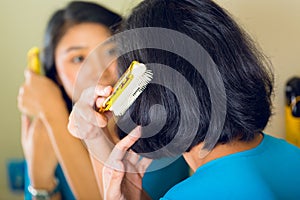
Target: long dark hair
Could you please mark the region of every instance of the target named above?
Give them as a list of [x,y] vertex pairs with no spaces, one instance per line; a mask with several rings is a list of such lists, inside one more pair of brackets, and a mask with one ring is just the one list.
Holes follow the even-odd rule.
[[[129,30],[144,27],[160,27],[175,30],[188,36],[199,43],[206,50],[217,66],[223,80],[227,97],[226,104],[227,108],[225,121],[218,143],[227,143],[237,139],[247,142],[251,141],[256,135],[264,129],[268,122],[272,110],[271,98],[273,87],[273,75],[270,69],[270,63],[254,44],[250,38],[236,23],[226,11],[210,0],[145,0],[136,7],[123,26],[123,30]],[[119,66],[128,66],[133,59],[145,63],[162,63],[180,72],[192,86],[198,98],[200,116],[196,116],[200,121],[196,135],[189,146],[183,149],[186,138],[192,133],[181,133],[181,141],[174,144],[172,148],[158,155],[154,154],[148,154],[149,157],[164,157],[187,151],[204,140],[211,120],[211,104],[209,91],[203,79],[190,63],[179,56],[166,51],[155,49],[140,49],[128,53],[119,58]],[[167,113],[166,122],[162,128],[156,135],[146,138],[141,138],[132,148],[135,152],[142,153],[153,152],[164,147],[171,142],[178,130],[180,119],[183,114],[180,110],[180,106],[176,97],[170,90],[160,85],[150,84],[136,101],[129,109],[130,114],[135,123],[145,126],[150,123],[159,124],[162,119],[154,112],[149,111],[151,106],[157,104],[163,105]],[[190,115],[189,120],[195,120],[191,110],[185,110],[185,115]],[[129,119],[125,117],[120,118],[120,123],[126,123]],[[119,129],[119,134],[121,138],[125,136],[125,132]],[[186,94],[186,100],[188,103],[190,94]],[[190,52],[196,56],[199,52]],[[183,45],[182,48],[190,48]],[[206,69],[210,66],[202,66]]]
[[45,73],[46,76],[51,79],[59,85],[61,89],[62,93],[67,105],[69,112],[72,108],[72,102],[66,93],[63,87],[58,83],[56,67],[54,53],[57,46],[59,42],[64,35],[68,29],[77,24],[89,22],[93,23],[97,23],[105,26],[113,33],[117,30],[122,20],[122,18],[117,14],[97,4],[89,2],[73,1],[66,6],[66,8],[57,11],[53,14],[48,23],[46,30],[44,41],[44,48],[42,60]]

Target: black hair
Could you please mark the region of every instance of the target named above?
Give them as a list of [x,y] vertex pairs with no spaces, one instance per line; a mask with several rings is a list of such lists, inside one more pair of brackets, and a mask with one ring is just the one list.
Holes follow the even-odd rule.
[[45,73],[46,76],[51,79],[60,86],[62,93],[67,105],[69,112],[72,108],[72,102],[66,93],[64,89],[58,81],[55,60],[55,50],[59,42],[69,28],[79,24],[89,22],[93,23],[97,23],[105,26],[113,33],[117,30],[122,20],[121,16],[95,3],[90,2],[72,1],[63,9],[56,11],[52,16],[49,21],[47,25],[44,41],[44,45],[43,56],[42,60]]
[[[266,126],[271,115],[272,105],[271,101],[273,89],[273,75],[270,69],[271,64],[258,49],[246,32],[242,30],[227,12],[211,0],[145,0],[138,5],[124,23],[122,30],[130,30],[143,27],[160,27],[177,31],[186,35],[199,43],[208,53],[216,65],[222,77],[227,98],[226,103],[227,108],[225,121],[218,142],[224,144],[236,140],[248,142],[253,140]],[[195,146],[204,141],[211,119],[211,103],[209,91],[202,77],[186,59],[167,51],[149,48],[136,50],[127,53],[119,58],[119,66],[128,66],[133,59],[145,63],[160,63],[168,66],[178,71],[189,81],[197,96],[199,103],[199,125],[195,136],[188,146],[184,148],[187,138],[194,133],[184,132],[178,132],[180,121],[183,115],[188,115],[190,120],[194,120],[193,112],[187,108],[180,112],[180,106],[175,95],[165,87],[155,84],[150,84],[135,102],[128,111],[131,115],[126,115],[119,120],[122,125],[130,120],[128,116],[137,124],[144,126],[161,122],[163,118],[150,110],[152,105],[159,104],[164,105],[167,115],[166,122],[160,131],[153,136],[139,139],[132,148],[135,152],[142,153],[148,157],[155,158],[175,155],[190,151]],[[173,144],[172,148],[167,149],[159,154],[151,153],[164,147],[172,141],[176,134],[180,134],[180,141]],[[124,137],[127,133],[119,128],[118,132],[120,137]],[[186,100],[188,103],[190,94],[186,94]],[[190,51],[196,56],[199,52]],[[211,66],[201,66],[207,68]]]

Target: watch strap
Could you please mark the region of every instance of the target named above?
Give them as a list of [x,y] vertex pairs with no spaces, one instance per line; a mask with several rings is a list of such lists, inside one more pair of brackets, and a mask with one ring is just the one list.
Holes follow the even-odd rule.
[[37,189],[33,187],[31,186],[33,185],[29,185],[28,188],[29,193],[38,200],[50,200],[52,196],[56,194],[58,191],[59,193],[60,187],[60,183],[58,179],[57,178],[55,179],[56,185],[53,190],[49,191],[42,189]]

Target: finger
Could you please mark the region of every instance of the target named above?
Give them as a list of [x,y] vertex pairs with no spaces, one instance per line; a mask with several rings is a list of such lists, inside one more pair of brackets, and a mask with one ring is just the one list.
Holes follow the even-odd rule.
[[21,117],[21,123],[22,135],[25,136],[27,135],[30,125],[30,118],[24,114],[22,114]]
[[[125,168],[125,172],[128,174],[132,174],[130,175],[134,174],[139,175],[139,171],[138,170],[137,165],[132,163],[127,160],[124,159],[123,161]],[[133,178],[129,178],[130,180]],[[130,176],[131,175],[127,176],[130,177]]]
[[27,69],[25,69],[24,72],[24,76],[26,79],[30,77],[30,73],[31,71]]
[[109,157],[106,163],[106,165],[107,165],[114,169],[121,170],[118,165],[118,162],[122,162],[126,154],[128,149],[139,139],[141,134],[141,130],[140,126],[138,126],[132,131],[124,138],[119,142],[116,144]]
[[108,97],[112,92],[112,88],[113,87],[109,86],[98,85],[100,84],[96,85],[95,89],[95,93],[97,96],[104,97]]
[[74,112],[72,111],[69,116],[69,121],[67,126],[68,130],[71,134],[73,136],[77,138],[83,139],[81,137],[80,131],[79,133],[78,128],[76,124],[76,120],[74,116]]
[[137,141],[139,137],[135,137],[139,134],[140,136],[140,125],[133,130],[133,131],[120,141],[116,144],[109,157],[106,163],[106,165],[110,166],[112,168],[116,169],[121,170],[118,165],[118,162],[122,162],[126,154],[128,149]]
[[124,158],[132,164],[132,165],[136,165],[139,160],[140,156],[136,153],[131,150],[130,149],[128,153],[127,151],[126,158]]
[[19,111],[23,114],[28,114],[28,109],[27,109],[29,105],[27,105],[26,100],[27,99],[23,97],[25,96],[18,96],[18,107]]
[[70,116],[69,117],[68,129],[72,136],[82,139],[92,139],[99,135],[101,133],[101,129],[97,126],[95,126],[89,123],[90,122],[85,122],[84,119],[81,118],[81,116],[78,116],[74,117],[74,112],[71,112]]
[[91,87],[86,89],[85,89],[80,96],[80,100],[79,98],[78,102],[84,102],[90,105],[91,106],[93,106],[94,105],[95,97],[94,98],[95,94],[95,87]]
[[138,173],[140,173],[141,177],[143,177],[147,169],[150,165],[152,163],[152,159],[146,158],[145,157],[143,158],[139,161],[137,169]]
[[124,157],[128,149],[140,138],[141,134],[141,127],[139,126],[138,125],[135,129],[124,138],[116,144],[114,149],[113,150],[111,154],[111,157],[116,160],[122,160]]
[[95,104],[97,108],[99,108],[103,106],[103,103],[106,99],[106,97],[97,97],[96,102]]
[[32,81],[32,77],[34,73],[30,70],[26,69],[24,72],[25,80],[26,83],[30,83]]
[[17,97],[18,105],[19,110],[21,110],[22,106],[23,108],[24,100],[26,99],[26,95],[25,90],[26,86],[24,85],[20,87],[19,92]]
[[112,90],[112,87],[110,86],[96,85],[96,86],[85,89],[82,93],[81,98],[80,96],[81,101],[87,102],[91,105],[93,105],[95,102],[96,98],[101,97],[108,97],[110,94]]
[[[79,102],[75,104],[73,108],[72,113],[74,113],[75,119],[78,118],[79,118],[84,121],[76,121],[77,124],[88,123],[98,127],[106,127],[107,125],[108,120],[106,116],[107,115],[101,114],[96,111],[90,106],[86,104],[83,102]],[[79,117],[76,117],[77,116]]]
[[124,172],[115,170],[112,169],[107,167],[103,167],[103,171],[102,174],[103,178],[104,194],[104,199],[121,199],[122,194],[121,187],[124,176]]
[[24,114],[32,116],[36,116],[40,113],[36,112],[36,103],[32,97],[30,92],[27,88],[26,90],[27,87],[24,87],[24,92],[23,94],[18,96],[18,109]]
[[17,98],[18,104],[22,104],[23,101],[25,97],[28,92],[28,88],[26,84],[22,84],[24,85],[20,86],[18,93],[18,94]]
[[95,89],[95,93],[97,96],[95,102],[96,109],[97,108],[99,108],[103,106],[103,102],[111,95],[112,91],[112,87],[110,86],[104,86],[106,87],[99,85],[97,85]]
[[18,96],[22,96],[24,93],[24,83],[19,89]]
[[108,167],[104,166],[103,165],[102,172],[102,178],[103,186],[105,190],[108,188],[111,181],[113,171],[114,170]]
[[101,127],[102,128],[107,126],[108,120],[106,116],[106,115],[99,113],[93,109],[89,107],[87,112],[83,113],[82,111],[80,114],[82,118],[83,119],[87,122],[97,127]]
[[17,97],[17,102],[18,108],[21,112],[23,105],[23,101],[24,91],[24,87],[22,87],[19,89],[19,93]]
[[[99,127],[103,127],[107,126],[108,118],[112,117],[111,116],[111,113],[105,113],[105,114],[95,111],[94,107],[96,99],[100,97],[97,96],[95,99],[91,99],[92,96],[95,95],[95,88],[93,87],[86,89],[82,94],[78,102],[74,105],[73,110],[75,112],[81,115],[83,119],[84,119],[88,122],[93,124],[94,125]],[[105,87],[103,86],[97,86],[100,87]],[[104,97],[102,100],[104,101]],[[110,87],[109,85],[108,89]]]

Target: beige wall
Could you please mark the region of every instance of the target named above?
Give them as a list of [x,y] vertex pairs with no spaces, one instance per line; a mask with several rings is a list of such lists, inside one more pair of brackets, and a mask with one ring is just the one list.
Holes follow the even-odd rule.
[[300,0],[215,0],[221,5],[225,7],[228,11],[232,13],[239,22],[252,36],[260,45],[273,64],[275,76],[275,87],[274,110],[274,115],[271,119],[267,128],[266,132],[277,137],[285,137],[284,114],[284,92],[286,81],[293,76],[300,76]]
[[[0,199],[21,199],[23,197],[10,195],[7,189],[6,182],[6,178],[5,163],[7,159],[22,157],[22,153],[20,145],[20,124],[19,113],[16,107],[16,98],[19,86],[23,81],[23,71],[26,65],[26,53],[29,48],[34,45],[41,46],[41,43],[46,21],[51,13],[65,4],[69,0],[32,0],[20,1],[0,0],[0,22],[1,28],[0,49],[1,61],[0,59],[1,71],[0,75],[1,103],[1,112],[0,125],[1,129],[0,152]],[[221,5],[228,9],[261,46],[273,63],[276,76],[274,110],[274,115],[266,132],[278,137],[284,137],[284,114],[283,110],[284,102],[284,86],[287,79],[294,75],[300,75],[300,0],[215,0]],[[116,11],[123,13],[129,12],[131,6],[140,0],[97,0],[101,3]]]

